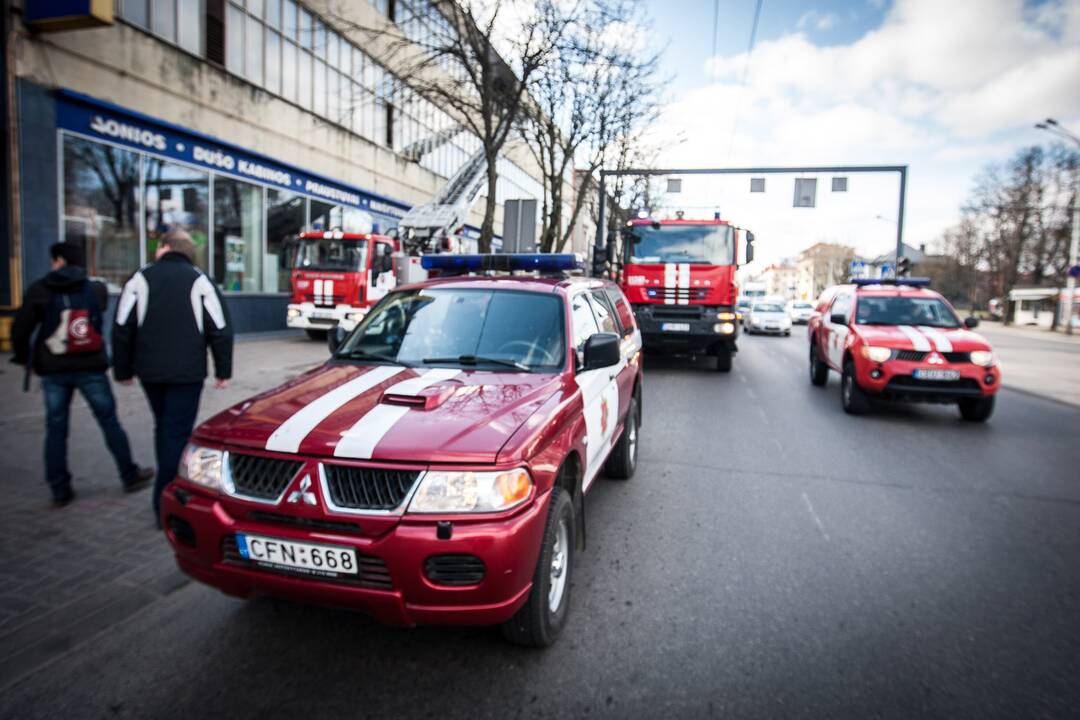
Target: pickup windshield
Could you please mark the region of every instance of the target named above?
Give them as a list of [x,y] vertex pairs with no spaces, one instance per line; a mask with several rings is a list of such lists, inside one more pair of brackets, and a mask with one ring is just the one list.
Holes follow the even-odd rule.
[[729,265],[734,263],[734,241],[732,227],[728,225],[693,224],[681,225],[642,224],[633,226],[628,234],[630,263],[691,263],[721,265]]
[[917,298],[898,296],[885,296],[881,297],[859,297],[857,301],[856,324],[899,325],[918,325],[948,328],[958,328],[962,325],[955,314],[945,302],[936,298]]
[[391,293],[368,314],[335,355],[340,359],[397,363],[421,367],[448,366],[516,371],[554,372],[561,369],[566,355],[562,300],[554,295],[518,291],[444,288],[427,288]]
[[295,268],[301,270],[344,271],[357,271],[363,269],[368,242],[364,241],[336,239],[301,239],[296,254]]

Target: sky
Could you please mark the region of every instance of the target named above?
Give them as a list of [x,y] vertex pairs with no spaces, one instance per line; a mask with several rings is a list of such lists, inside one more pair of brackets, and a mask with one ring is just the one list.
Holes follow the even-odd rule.
[[[651,136],[660,148],[659,164],[667,167],[833,165],[909,165],[904,239],[910,246],[933,245],[947,227],[955,223],[981,169],[1005,161],[1020,147],[1052,140],[1032,124],[1050,116],[1080,135],[1080,0],[764,0],[754,52],[746,54],[756,0],[720,0],[714,56],[714,0],[644,0],[651,18],[649,41],[666,48],[662,63],[666,84],[663,113]],[[849,175],[848,193],[831,193],[830,175],[818,176],[817,208],[792,208],[793,176],[769,176],[764,194],[749,195],[749,178],[732,176],[722,179],[685,178],[681,194],[664,196],[661,204],[693,216],[712,216],[713,211],[756,232],[758,267],[790,256],[818,241],[842,241],[868,257],[887,252],[895,245],[899,187],[896,175]]]

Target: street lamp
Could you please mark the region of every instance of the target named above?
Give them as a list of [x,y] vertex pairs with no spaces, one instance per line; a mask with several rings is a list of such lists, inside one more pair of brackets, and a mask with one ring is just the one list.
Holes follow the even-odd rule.
[[[1065,315],[1066,331],[1069,335],[1073,334],[1074,299],[1076,284],[1076,279],[1071,270],[1078,262],[1078,246],[1080,246],[1080,200],[1080,173],[1077,173],[1077,185],[1072,198],[1072,228],[1066,286],[1067,297],[1064,304],[1067,311]],[[1080,138],[1063,127],[1053,118],[1047,118],[1044,122],[1036,123],[1035,128],[1048,132],[1058,138],[1070,141],[1080,148]]]

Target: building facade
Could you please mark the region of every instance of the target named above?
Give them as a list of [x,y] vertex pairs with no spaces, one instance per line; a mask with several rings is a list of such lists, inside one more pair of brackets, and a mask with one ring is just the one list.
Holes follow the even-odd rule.
[[852,262],[856,257],[854,249],[850,247],[832,243],[822,243],[814,245],[800,253],[796,260],[796,300],[815,300],[826,287],[848,281]]
[[787,262],[767,266],[757,279],[766,283],[766,295],[788,299],[794,299],[798,288],[798,272],[795,266]]
[[[153,256],[157,238],[170,226],[185,227],[196,242],[197,262],[224,291],[239,332],[283,328],[293,238],[304,229],[354,228],[388,232],[409,207],[428,200],[479,147],[479,139],[460,131],[415,162],[404,157],[407,147],[457,125],[449,115],[415,94],[394,73],[393,53],[373,49],[362,28],[380,27],[421,43],[435,19],[410,13],[399,25],[392,15],[406,5],[379,0],[336,3],[325,0],[115,0],[112,20],[94,28],[39,33],[28,30],[18,8],[5,12],[12,45],[5,76],[15,101],[7,113],[13,158],[10,220],[5,249],[11,260],[3,301],[8,311],[18,304],[23,287],[48,270],[47,246],[59,239],[85,247],[90,275],[104,278],[114,296],[130,273]],[[526,149],[510,145],[500,160],[496,233],[501,235],[502,203],[509,199],[543,199],[539,172]],[[475,208],[465,234],[476,233],[483,215]]]

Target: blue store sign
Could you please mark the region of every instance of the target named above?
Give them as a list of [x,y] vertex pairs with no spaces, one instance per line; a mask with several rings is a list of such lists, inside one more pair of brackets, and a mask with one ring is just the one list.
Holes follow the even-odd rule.
[[205,168],[212,171],[309,195],[336,205],[343,205],[361,209],[390,220],[402,217],[407,209],[407,205],[285,165],[214,139],[72,91],[60,90],[57,111],[58,128]]

